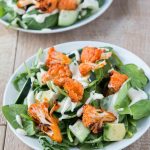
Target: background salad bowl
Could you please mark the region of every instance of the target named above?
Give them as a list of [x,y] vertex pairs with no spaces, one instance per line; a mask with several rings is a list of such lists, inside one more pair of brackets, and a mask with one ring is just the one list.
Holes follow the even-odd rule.
[[[42,28],[41,30],[41,26],[40,24],[40,29],[28,29],[25,24],[24,26],[24,24],[22,20],[21,22],[18,18],[14,18],[11,26],[5,19],[2,19],[1,17],[0,22],[6,26],[7,26],[14,29],[24,32],[35,33],[43,34],[50,33],[55,33],[62,32],[70,30],[77,28],[79,28],[79,27],[91,22],[92,21],[103,14],[109,7],[113,1],[114,0],[101,0],[104,2],[97,11],[93,12],[92,14],[85,18],[80,20],[81,21],[76,21],[74,24],[70,25],[68,23],[68,26],[66,25],[64,25],[64,22],[66,23],[71,21],[72,20],[73,22],[73,17],[68,17],[71,18],[64,21],[60,24],[63,24],[62,26],[63,27],[58,27],[48,28],[42,27]],[[16,22],[19,22],[20,26],[22,26],[22,28],[16,26]],[[65,16],[66,18],[66,14],[65,14],[64,13],[62,17],[64,17],[64,14]],[[0,16],[4,14],[3,13],[2,11]],[[29,24],[31,25],[33,22],[31,24],[31,19]],[[73,12],[71,16],[75,14]],[[27,21],[31,18],[27,19],[29,18],[26,19]],[[88,1],[91,2],[91,1],[92,0]],[[1,5],[0,9],[2,7]],[[0,10],[1,12],[2,10],[2,9]],[[70,14],[67,15],[70,16]],[[36,26],[36,24],[33,25]],[[6,0],[2,0],[4,1]],[[47,24],[46,22],[45,24]]]
[[[67,53],[73,52],[72,51],[80,49],[86,46],[103,47],[112,47],[124,64],[132,63],[137,65],[138,67],[142,67],[146,75],[149,79],[150,81],[150,68],[138,57],[134,54],[125,49],[112,44],[105,43],[101,42],[87,41],[79,41],[75,42],[72,42],[60,44],[55,46],[56,50],[59,51]],[[106,150],[113,150],[111,149],[119,150],[124,148],[131,144],[141,137],[148,129],[150,126],[150,116],[139,121],[138,122],[137,127],[137,131],[132,138],[128,139],[123,139],[123,140],[118,142],[114,142],[103,148]],[[3,105],[7,105],[12,104],[16,101],[14,101],[17,97],[18,93],[13,86],[12,82],[16,75],[24,71],[25,69],[24,65],[22,64],[15,72],[10,79],[6,87],[3,100]],[[37,150],[41,150],[43,148],[42,147],[38,140],[36,139],[21,135],[15,132],[17,131],[14,129],[9,125],[11,129],[14,133],[19,139],[30,147]],[[26,64],[29,66],[31,66],[34,61],[35,61],[36,55],[33,56],[26,60]],[[150,92],[150,84],[148,84],[146,88],[146,92]],[[44,53],[45,55],[48,50],[49,49],[45,49]]]

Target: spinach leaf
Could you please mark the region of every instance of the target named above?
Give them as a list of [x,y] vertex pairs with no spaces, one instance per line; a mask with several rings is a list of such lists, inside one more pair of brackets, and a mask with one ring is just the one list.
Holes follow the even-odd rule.
[[128,114],[134,117],[132,118],[136,120],[137,120],[141,119],[150,115],[150,100],[141,100],[137,102],[129,107],[127,107],[122,111],[118,112],[123,115],[124,114]]
[[114,106],[116,109],[120,108],[124,108],[128,106],[130,102],[130,100],[128,96],[127,96],[129,88],[129,83],[130,79],[128,79],[122,86],[119,91],[117,94],[116,92],[117,96],[116,101]]
[[[58,21],[58,13],[47,17],[46,17],[45,21],[42,23],[38,23],[35,19],[31,17],[25,18],[23,18],[24,23],[28,26],[29,29],[42,30],[40,29],[52,27],[56,25]],[[33,14],[40,15],[37,13],[38,12],[34,10],[34,12],[31,12],[27,13],[28,15]]]
[[105,0],[98,0],[99,4],[99,8],[100,7],[104,4]]
[[147,85],[148,81],[148,79],[145,74],[143,70],[138,68],[135,64],[126,64],[128,65],[124,65],[120,66],[120,71],[125,74],[128,75],[129,78],[131,78],[131,84],[133,88],[138,88],[142,89]]
[[146,117],[150,115],[150,100],[142,100],[138,102],[132,105],[131,105],[130,109],[132,113],[134,119],[138,120],[139,119]]
[[16,101],[15,104],[23,104],[24,100],[28,94],[31,87],[31,80],[29,77],[28,79],[25,83],[21,91],[20,92]]
[[69,145],[65,142],[59,143],[52,141],[49,137],[45,136],[41,136],[40,138],[39,136],[39,140],[42,145],[44,150],[69,150]]
[[22,128],[18,123],[16,120],[16,115],[19,115],[21,117],[23,128],[26,132],[28,136],[31,136],[35,134],[36,132],[35,125],[32,119],[28,116],[27,111],[28,108],[27,105],[14,104],[12,105],[7,105],[2,107],[2,110],[3,114],[7,120],[12,126],[12,127],[16,129],[18,128]]
[[20,126],[17,122],[16,119],[16,115],[25,114],[27,114],[27,108],[28,110],[27,105],[14,104],[12,105],[7,105],[2,107],[2,110],[3,114],[7,120],[12,126],[12,127],[16,129],[21,127]]

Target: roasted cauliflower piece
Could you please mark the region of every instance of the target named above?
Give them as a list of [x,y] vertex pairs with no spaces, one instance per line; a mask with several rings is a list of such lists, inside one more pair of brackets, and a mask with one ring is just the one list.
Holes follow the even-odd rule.
[[28,113],[35,121],[39,126],[41,130],[42,131],[46,134],[53,140],[60,143],[62,142],[62,135],[58,125],[58,119],[53,116],[53,112],[57,110],[59,107],[60,106],[56,103],[52,108],[50,112],[48,111],[49,105],[48,103],[35,103],[31,105],[30,106],[28,109]]
[[58,9],[61,10],[75,10],[77,8],[78,4],[77,5],[77,0],[59,0]]
[[45,83],[50,80],[51,80],[57,85],[61,87],[64,85],[66,79],[71,77],[72,75],[72,74],[68,66],[69,65],[57,64],[52,64],[47,73],[44,74],[42,78],[42,82]]
[[102,62],[98,64],[92,63],[81,63],[79,66],[79,70],[81,74],[81,75],[85,76],[91,71],[93,71],[100,68],[104,67],[106,64],[105,60],[104,62],[103,60]]
[[122,74],[114,70],[113,69],[110,73],[110,80],[108,86],[108,88],[115,92],[119,91],[119,90],[122,85],[128,78],[128,76],[124,74]]
[[81,54],[81,62],[84,63],[89,62],[94,63],[99,60],[101,59],[101,55],[104,51],[102,48],[102,50],[98,48],[94,47],[84,47]]
[[83,108],[83,112],[82,121],[85,127],[88,127],[94,134],[95,132],[95,134],[100,132],[102,128],[104,123],[110,122],[114,122],[116,119],[116,118],[113,113],[109,112],[106,111],[101,109],[97,109],[91,105],[89,104],[85,105]]
[[27,6],[32,4],[35,5],[36,8],[39,9],[44,12],[49,13],[53,12],[56,8],[57,9],[58,4],[58,0],[18,0],[17,5],[19,8],[23,8]]
[[66,55],[60,52],[56,52],[54,47],[53,47],[49,49],[48,53],[48,57],[46,61],[46,65],[49,67],[51,67],[51,65],[55,64],[59,64],[57,63],[62,64],[70,64],[71,63],[71,59]]
[[65,91],[66,91],[73,102],[78,102],[82,99],[84,91],[84,89],[81,83],[76,80],[69,78],[71,79],[67,79],[65,82],[64,87]]

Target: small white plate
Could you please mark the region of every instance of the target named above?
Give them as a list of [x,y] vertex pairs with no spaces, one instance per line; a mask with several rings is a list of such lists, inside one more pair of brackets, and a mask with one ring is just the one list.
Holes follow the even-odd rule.
[[[67,53],[71,52],[71,51],[79,49],[84,47],[85,46],[89,46],[102,47],[106,46],[113,47],[113,48],[124,64],[133,63],[140,67],[144,70],[146,74],[150,81],[150,69],[147,64],[134,54],[128,51],[123,48],[116,46],[115,45],[101,42],[87,41],[78,41],[76,42],[72,42],[60,44],[55,46],[56,50],[59,51]],[[138,129],[136,134],[130,139],[125,139],[121,141],[112,143],[104,148],[106,150],[119,150],[124,148],[131,144],[141,137],[148,129],[150,126],[150,116],[139,121],[138,124],[137,129]],[[10,79],[6,87],[3,100],[3,105],[13,104],[18,94],[16,90],[14,88],[12,84],[12,81],[16,75],[24,70],[24,65],[22,64],[15,72]],[[40,144],[37,139],[34,139],[26,136],[22,136],[16,133],[14,129],[9,125],[11,129],[20,140],[32,148],[37,150],[41,150],[42,148]],[[35,55],[27,59],[26,63],[30,66],[35,59]],[[150,84],[148,84],[147,89],[146,87],[147,92],[150,92]],[[46,55],[47,49],[44,51]],[[78,149],[76,148],[75,148],[76,150]]]
[[83,19],[83,20],[72,25],[67,27],[63,27],[55,29],[43,30],[36,30],[26,29],[9,26],[9,24],[5,21],[4,22],[1,18],[0,21],[0,22],[6,26],[8,26],[13,29],[18,30],[24,32],[33,33],[42,34],[55,33],[62,32],[74,29],[82,26],[89,23],[94,20],[98,17],[102,15],[109,7],[113,1],[114,0],[105,0],[105,2],[98,11],[89,17],[85,19]]

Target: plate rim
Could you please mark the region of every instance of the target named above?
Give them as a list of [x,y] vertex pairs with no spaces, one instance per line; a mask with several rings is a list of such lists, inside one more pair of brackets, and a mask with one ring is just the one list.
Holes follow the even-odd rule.
[[[117,51],[120,49],[129,54],[133,55],[135,58],[140,60],[148,70],[150,73],[150,67],[139,57],[130,51],[117,45],[104,42],[94,41],[73,41],[71,42],[67,42],[55,45],[53,46],[56,47],[56,50],[58,46],[59,47],[65,45],[79,44],[86,43],[92,43],[96,45],[104,45],[112,47]],[[140,139],[141,136],[144,135],[149,128],[150,127],[150,123],[144,128],[143,132],[139,132],[137,137],[135,137],[133,136],[128,143],[119,147],[118,150],[122,149],[130,145],[139,139]],[[12,80],[20,69],[23,67],[23,63],[18,67],[16,69],[9,79],[6,85],[3,97],[3,106],[5,105],[7,90],[9,86],[9,84],[12,84]],[[37,150],[40,150],[39,147],[38,147],[31,145],[22,139],[22,136],[17,134],[15,131],[15,129],[10,125],[8,121],[7,122],[9,126],[13,132],[17,137],[18,138],[24,143],[30,147]],[[36,53],[34,54],[25,60],[25,62],[30,62],[36,55]],[[148,117],[144,118],[150,122],[150,116]],[[49,48],[45,48],[44,51],[45,52],[50,48],[49,46]]]

